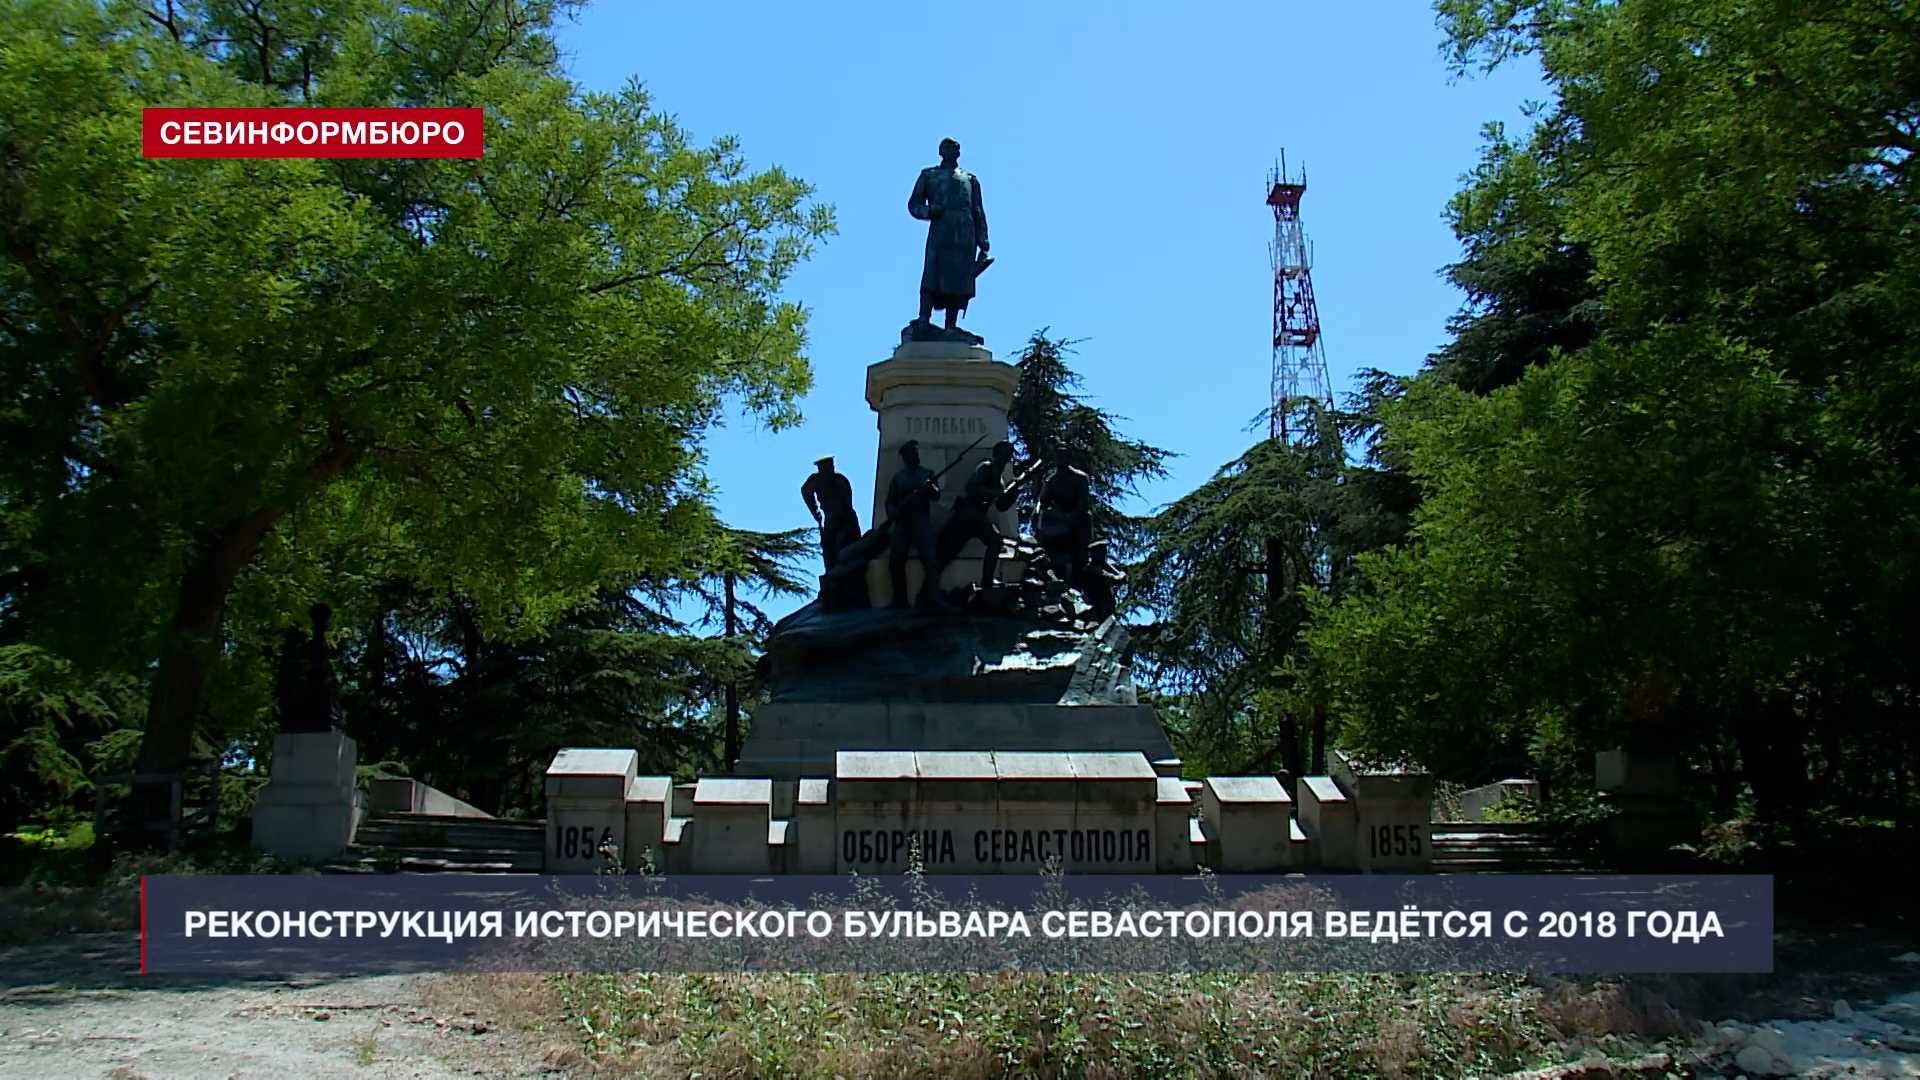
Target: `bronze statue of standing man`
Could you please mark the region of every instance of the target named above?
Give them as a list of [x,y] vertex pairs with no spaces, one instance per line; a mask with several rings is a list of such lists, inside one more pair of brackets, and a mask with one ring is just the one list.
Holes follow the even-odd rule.
[[[910,340],[957,340],[979,345],[982,339],[957,327],[957,318],[975,295],[975,278],[990,265],[988,231],[978,178],[957,165],[961,146],[950,137],[939,144],[940,164],[922,170],[909,197],[908,211],[916,219],[929,221],[917,319],[907,329]],[[933,327],[930,314],[937,307],[945,312],[944,330]]]

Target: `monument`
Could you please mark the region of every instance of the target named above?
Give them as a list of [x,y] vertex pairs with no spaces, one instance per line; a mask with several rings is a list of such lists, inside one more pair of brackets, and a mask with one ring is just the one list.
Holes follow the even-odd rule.
[[296,861],[319,861],[336,855],[350,844],[363,812],[357,782],[357,745],[343,732],[338,693],[327,642],[332,610],[323,603],[309,609],[310,634],[291,628],[284,634],[275,687],[277,725],[267,785],[258,793],[252,817],[252,846],[278,857]]
[[[728,777],[705,777],[683,794],[664,777],[636,776],[634,750],[563,749],[547,772],[551,869],[582,870],[611,850],[629,867],[703,873],[957,872],[1031,873],[1049,865],[1090,873],[1266,872],[1299,868],[1416,869],[1425,864],[1430,780],[1345,764],[1335,776],[1303,778],[1292,795],[1275,776],[1183,778],[1163,724],[1138,695],[1128,671],[1128,630],[1115,614],[1117,571],[1096,531],[1091,478],[1055,448],[1039,448],[1019,467],[1008,416],[1020,374],[958,323],[991,259],[979,180],[958,166],[959,144],[948,138],[915,182],[907,209],[928,224],[917,312],[890,355],[866,368],[865,390],[877,427],[871,530],[860,532],[848,481],[824,458],[801,492],[821,531],[824,565],[818,598],[774,625],[758,673],[767,694]],[[1015,507],[1033,479],[1035,535],[1020,535]]]

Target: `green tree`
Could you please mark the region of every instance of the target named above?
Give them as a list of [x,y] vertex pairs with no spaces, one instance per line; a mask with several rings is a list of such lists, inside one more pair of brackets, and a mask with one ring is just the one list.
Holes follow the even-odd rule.
[[[219,716],[219,694],[271,630],[320,593],[356,621],[372,608],[370,582],[410,578],[470,599],[476,620],[501,637],[529,637],[615,580],[668,577],[692,567],[713,527],[698,473],[698,441],[729,394],[781,425],[808,384],[801,310],[777,298],[782,279],[832,223],[803,185],[777,169],[751,171],[732,140],[697,147],[634,86],[614,94],[584,94],[563,77],[548,29],[565,4],[370,0],[311,5],[6,0],[0,33],[0,340],[6,462],[0,471],[7,623],[60,655],[152,676],[142,765],[175,767],[191,752],[196,727],[222,730],[258,716],[260,688]],[[282,161],[141,160],[140,109],[155,105],[480,105],[487,111],[486,154],[480,160]]]
[[[1116,562],[1138,553],[1143,537],[1143,520],[1126,509],[1127,502],[1138,495],[1139,483],[1164,477],[1169,452],[1120,434],[1116,426],[1122,419],[1091,404],[1075,392],[1082,379],[1066,362],[1078,341],[1050,338],[1046,327],[1033,333],[1016,364],[1019,375],[1008,416],[1017,450],[1025,456],[1046,458],[1049,467],[1066,466],[1079,469],[1089,477],[1094,536],[1107,539]],[[1029,507],[1037,485],[1029,489]]]
[[1163,509],[1148,525],[1151,544],[1140,565],[1133,600],[1153,620],[1142,635],[1141,653],[1159,687],[1186,700],[1185,724],[1177,730],[1182,754],[1220,772],[1271,771],[1276,764],[1295,776],[1323,767],[1325,741],[1324,715],[1288,667],[1308,614],[1308,595],[1331,589],[1345,557],[1339,533],[1344,455],[1336,416],[1308,402],[1293,427],[1307,436],[1294,443],[1275,437],[1258,443],[1199,488]]
[[[818,550],[812,530],[803,529],[769,533],[729,527],[723,544],[716,545],[694,588],[707,610],[701,624],[719,627],[726,642],[738,651],[732,670],[749,669],[774,622],[749,596],[799,596],[809,590],[800,565]],[[739,756],[744,734],[742,726],[743,696],[753,696],[753,688],[738,675],[724,679],[724,724],[722,769],[730,769]]]
[[1362,559],[1366,588],[1324,611],[1308,637],[1347,737],[1359,743],[1413,745],[1464,770],[1521,756],[1572,764],[1600,746],[1650,744],[1679,749],[1716,779],[1723,802],[1744,782],[1773,816],[1800,806],[1810,783],[1828,782],[1837,802],[1907,813],[1916,753],[1916,541],[1920,541],[1920,359],[1907,329],[1920,303],[1911,154],[1920,140],[1920,13],[1870,0],[1807,5],[1700,0],[1442,0],[1449,55],[1462,69],[1536,55],[1556,93],[1523,137],[1492,128],[1483,160],[1451,208],[1479,289],[1446,351],[1386,412],[1381,439],[1423,489],[1407,547]]

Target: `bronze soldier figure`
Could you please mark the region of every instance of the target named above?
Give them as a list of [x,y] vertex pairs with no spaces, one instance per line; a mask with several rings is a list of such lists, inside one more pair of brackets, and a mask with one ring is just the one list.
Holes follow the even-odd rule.
[[911,328],[915,340],[936,339],[944,336],[931,326],[931,312],[937,307],[945,312],[945,338],[964,337],[978,344],[979,338],[957,328],[957,318],[975,295],[975,278],[990,264],[988,231],[978,178],[958,166],[960,145],[950,137],[939,144],[941,164],[921,170],[908,201],[908,212],[915,218],[929,222],[920,292],[918,317]]
[[890,526],[889,561],[893,608],[908,607],[905,567],[910,547],[918,555],[926,572],[922,588],[922,601],[930,598],[937,588],[934,534],[931,525],[931,507],[941,494],[935,474],[921,465],[917,440],[908,440],[898,449],[903,463],[890,482],[885,501]]
[[985,545],[979,586],[984,590],[995,583],[998,556],[1005,540],[992,516],[992,512],[1011,508],[1022,486],[1038,467],[1037,461],[1009,483],[1002,485],[1001,478],[1013,459],[1014,446],[1004,439],[994,445],[991,458],[976,465],[940,534],[939,545],[942,566],[954,559],[969,540],[978,538]]
[[820,539],[825,571],[834,569],[839,552],[858,538],[861,531],[850,484],[845,476],[835,471],[833,458],[829,456],[816,460],[817,472],[808,476],[801,489],[803,500],[820,529]]
[[1091,543],[1091,494],[1089,476],[1080,470],[1063,464],[1052,471],[1043,483],[1040,493],[1040,510],[1035,539],[1049,556],[1049,564],[1063,583],[1072,588],[1088,567],[1088,550]]

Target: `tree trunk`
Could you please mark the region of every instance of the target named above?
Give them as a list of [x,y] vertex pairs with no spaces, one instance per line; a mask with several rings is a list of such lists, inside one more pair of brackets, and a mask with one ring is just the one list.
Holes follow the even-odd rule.
[[[740,754],[742,737],[740,705],[737,684],[730,678],[724,688],[725,723],[723,770],[731,771]],[[723,577],[724,602],[723,613],[725,634],[730,640],[739,633],[736,611],[736,599],[735,578],[731,573]]]
[[166,771],[181,769],[191,756],[196,720],[208,675],[221,646],[220,638],[226,601],[236,579],[258,550],[259,544],[281,513],[262,511],[221,528],[202,544],[199,555],[183,574],[170,633],[159,659],[138,762],[139,772]]
[[[135,771],[141,773],[173,773],[185,768],[192,756],[196,726],[208,677],[220,649],[225,603],[240,572],[252,559],[262,539],[280,515],[278,511],[257,513],[218,529],[201,545],[199,554],[182,575],[174,616],[159,658]],[[158,834],[150,827],[172,824],[171,784],[160,782],[134,786],[129,800],[132,820],[147,838]]]

